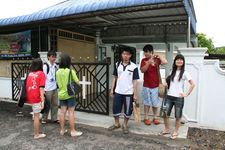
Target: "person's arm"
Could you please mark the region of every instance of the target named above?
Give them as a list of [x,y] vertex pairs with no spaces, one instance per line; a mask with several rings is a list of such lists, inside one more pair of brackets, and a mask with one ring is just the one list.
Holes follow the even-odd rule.
[[114,90],[116,85],[117,76],[114,76],[113,74],[112,79],[112,86],[110,91],[110,95],[112,98],[114,94]]
[[157,56],[160,60],[161,61],[161,65],[167,64],[168,62],[165,57],[161,55],[157,55]]
[[74,70],[72,70],[72,78],[76,83],[76,84],[80,85],[79,80]]
[[189,83],[189,88],[187,92],[185,93],[180,93],[181,97],[186,97],[190,95],[193,90],[195,86],[194,81],[192,79],[188,81]]
[[189,89],[187,93],[187,96],[190,95],[193,90],[195,86],[194,81],[193,80],[189,80],[189,85],[190,83],[189,88]]
[[135,102],[138,98],[138,89],[137,91],[138,87],[138,80],[133,80],[134,94],[133,98]]
[[148,69],[151,63],[153,63],[153,61],[154,60],[150,59],[147,61],[141,60],[145,62],[140,63],[142,64],[141,65],[140,69],[142,73],[145,73]]
[[42,110],[44,107],[45,95],[44,97],[45,92],[44,87],[40,87],[40,92],[41,104]]
[[139,76],[138,69],[136,68],[134,69],[133,78],[133,86],[134,90],[133,88],[134,92],[134,96],[133,97],[134,101],[137,101],[138,97],[138,82]]
[[116,84],[118,76],[118,74],[117,70],[119,66],[116,62],[116,64],[114,68],[112,79],[112,86],[110,92],[110,96],[113,97],[115,91],[114,91]]

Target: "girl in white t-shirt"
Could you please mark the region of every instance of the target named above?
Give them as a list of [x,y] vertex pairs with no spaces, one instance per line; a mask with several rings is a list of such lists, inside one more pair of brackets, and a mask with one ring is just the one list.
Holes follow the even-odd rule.
[[[183,55],[179,54],[175,57],[173,64],[173,68],[171,74],[166,78],[168,89],[166,101],[167,115],[164,119],[165,129],[159,134],[162,135],[170,134],[169,119],[173,105],[175,108],[175,115],[176,121],[175,130],[171,135],[171,139],[176,139],[178,135],[178,128],[179,130],[182,114],[182,112],[184,104],[184,97],[187,97],[192,91],[194,87],[195,86],[191,76],[190,75],[186,70],[185,72],[185,59]],[[188,81],[189,85],[190,85],[188,90],[186,93],[184,90],[184,85],[185,81]]]

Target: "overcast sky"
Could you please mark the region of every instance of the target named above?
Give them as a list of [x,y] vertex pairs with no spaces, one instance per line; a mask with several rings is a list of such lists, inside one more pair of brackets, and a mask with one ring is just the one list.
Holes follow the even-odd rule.
[[[197,32],[201,32],[206,34],[208,38],[209,37],[212,38],[215,46],[225,46],[225,18],[224,20],[225,10],[224,8],[225,4],[225,0],[193,0],[194,5],[197,18]],[[47,7],[55,4],[65,0],[3,0],[5,1],[1,1],[0,10],[0,18],[5,18],[22,15],[31,13]]]

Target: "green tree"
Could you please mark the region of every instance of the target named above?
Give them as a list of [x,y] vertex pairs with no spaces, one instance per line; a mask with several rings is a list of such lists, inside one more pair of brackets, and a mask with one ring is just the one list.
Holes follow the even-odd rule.
[[214,53],[215,51],[215,49],[212,39],[207,37],[206,34],[202,33],[197,33],[198,43],[199,45],[197,46],[202,47],[207,47],[208,49],[208,51],[206,52],[210,53]]

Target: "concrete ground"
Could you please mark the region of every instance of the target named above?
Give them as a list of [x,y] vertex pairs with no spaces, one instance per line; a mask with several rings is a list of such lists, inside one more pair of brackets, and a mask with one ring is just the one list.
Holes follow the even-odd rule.
[[132,120],[130,122],[130,132],[128,135],[124,135],[121,129],[114,131],[108,131],[107,128],[113,123],[113,119],[111,116],[107,116],[91,114],[80,112],[75,112],[76,118],[76,128],[84,133],[82,137],[73,138],[68,135],[62,136],[59,135],[59,125],[57,124],[49,123],[45,125],[41,125],[41,130],[48,135],[45,139],[33,140],[33,124],[32,117],[30,114],[30,110],[31,110],[29,106],[25,106],[24,117],[20,117],[16,116],[17,109],[15,103],[12,103],[0,101],[0,150],[13,149],[19,150],[21,149],[26,150],[41,149],[66,149],[70,150],[71,149],[90,150],[94,149],[99,150],[103,149],[112,150],[121,150],[125,149],[129,150],[138,149],[136,150],[153,149],[184,149],[197,148],[196,144],[187,139],[185,139],[186,135],[187,129],[186,125],[182,126],[180,136],[180,138],[176,140],[170,140],[169,138],[157,135],[159,131],[163,130],[163,123],[157,126],[153,125],[149,126],[145,126],[142,122],[139,126]]

